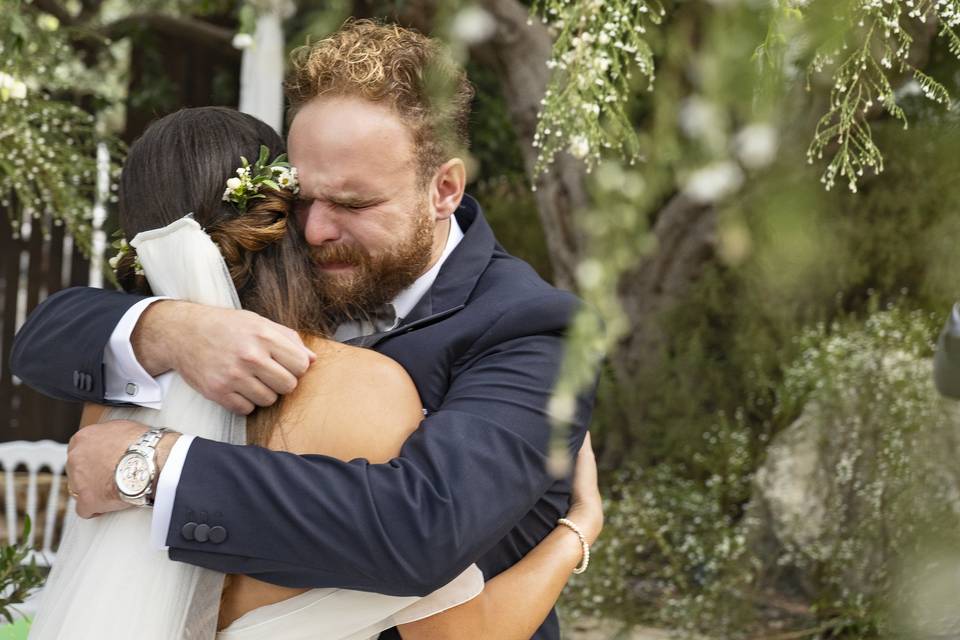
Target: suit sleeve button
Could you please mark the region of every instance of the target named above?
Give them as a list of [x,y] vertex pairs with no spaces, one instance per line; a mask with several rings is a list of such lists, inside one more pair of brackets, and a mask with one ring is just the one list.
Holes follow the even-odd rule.
[[209,534],[209,538],[210,542],[217,544],[221,543],[226,539],[227,535],[226,529],[222,526],[215,526],[210,529]]
[[183,538],[189,541],[193,541],[195,538],[195,530],[197,527],[197,522],[189,522],[182,526],[181,533]]
[[205,542],[208,540],[210,531],[210,526],[204,523],[197,525],[194,531],[194,539],[198,542]]

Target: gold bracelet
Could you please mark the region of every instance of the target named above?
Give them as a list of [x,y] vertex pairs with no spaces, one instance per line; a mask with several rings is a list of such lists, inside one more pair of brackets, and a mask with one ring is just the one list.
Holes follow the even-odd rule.
[[565,518],[559,518],[556,524],[565,526],[572,530],[578,537],[582,548],[582,559],[580,565],[573,570],[573,574],[582,574],[588,568],[590,557],[590,547],[585,537],[579,527],[571,521]]

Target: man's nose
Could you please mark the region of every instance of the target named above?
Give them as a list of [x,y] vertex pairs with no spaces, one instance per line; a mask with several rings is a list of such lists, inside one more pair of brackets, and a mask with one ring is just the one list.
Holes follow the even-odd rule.
[[307,241],[310,245],[318,246],[326,242],[339,240],[341,235],[339,227],[332,212],[321,202],[314,200],[307,211],[304,226],[304,234]]

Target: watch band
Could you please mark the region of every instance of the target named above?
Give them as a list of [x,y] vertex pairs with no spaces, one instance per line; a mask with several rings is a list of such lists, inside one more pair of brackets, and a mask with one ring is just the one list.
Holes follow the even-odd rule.
[[166,427],[159,427],[157,428],[152,428],[143,434],[135,443],[128,447],[128,451],[141,448],[145,448],[154,449],[167,431]]
[[136,447],[142,450],[148,451],[152,471],[151,476],[151,481],[142,497],[143,505],[152,507],[154,503],[154,486],[157,474],[156,469],[156,447],[169,429],[163,427],[152,428],[144,433],[141,437],[131,448]]

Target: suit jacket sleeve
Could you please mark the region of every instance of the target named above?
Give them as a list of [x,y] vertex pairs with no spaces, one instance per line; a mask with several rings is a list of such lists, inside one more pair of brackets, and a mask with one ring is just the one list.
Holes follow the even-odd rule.
[[144,297],[88,287],[74,287],[57,292],[49,297],[34,310],[16,336],[12,350],[10,366],[12,372],[30,386],[47,395],[61,400],[104,403],[104,385],[103,354],[113,330],[128,309]]
[[[399,456],[387,464],[370,464],[363,460],[344,462],[322,455],[296,455],[249,446],[238,446],[198,439],[192,444],[180,478],[167,540],[171,558],[227,572],[244,573],[270,582],[299,587],[342,587],[399,595],[424,595],[447,583],[504,537],[555,481],[545,466],[552,431],[545,410],[560,365],[564,341],[562,331],[573,305],[554,295],[554,306],[539,299],[503,315],[464,357],[465,366],[459,367],[441,407],[427,418],[405,444]],[[227,529],[227,539],[217,544],[185,539],[181,528],[198,519]],[[593,397],[593,389],[580,398],[574,423],[567,434],[570,452],[578,450],[585,434]]]

